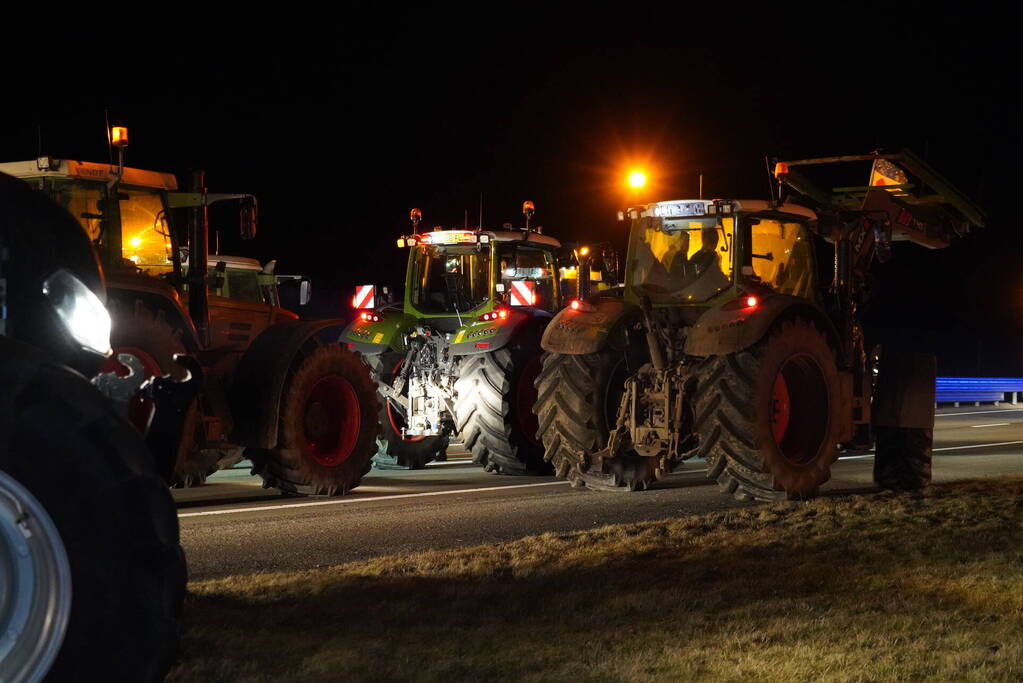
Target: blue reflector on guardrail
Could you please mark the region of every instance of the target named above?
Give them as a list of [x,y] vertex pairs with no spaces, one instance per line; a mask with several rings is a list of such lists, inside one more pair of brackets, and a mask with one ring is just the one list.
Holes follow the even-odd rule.
[[1018,392],[1023,392],[1023,378],[953,377],[936,377],[936,402],[955,402],[959,401],[990,402],[1007,400],[1006,394],[1014,394]]

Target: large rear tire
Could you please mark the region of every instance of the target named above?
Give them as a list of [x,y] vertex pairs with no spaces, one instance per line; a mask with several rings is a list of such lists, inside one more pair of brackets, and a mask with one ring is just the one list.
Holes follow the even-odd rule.
[[[379,417],[380,425],[380,434],[377,439],[377,454],[372,458],[375,465],[383,469],[424,469],[427,463],[442,458],[448,444],[448,436],[417,436],[402,438],[401,430],[405,424],[403,418],[389,403],[384,395],[379,395],[380,407]],[[392,386],[394,381],[400,370],[404,357],[398,354],[382,354],[364,357],[377,381]]]
[[466,449],[472,453],[474,463],[482,465],[489,472],[513,475],[536,475],[549,474],[552,468],[544,459],[543,445],[538,436],[538,423],[532,410],[537,396],[535,381],[541,371],[541,353],[538,338],[532,334],[524,333],[508,347],[489,353],[463,356],[459,369],[459,377],[455,384],[456,400],[455,405],[456,423]]
[[537,380],[538,395],[534,409],[539,421],[539,433],[545,449],[545,458],[551,462],[558,477],[569,479],[576,486],[584,485],[578,475],[588,470],[591,454],[607,446],[609,435],[615,424],[618,406],[628,372],[627,354],[606,348],[598,352],[584,355],[544,354],[542,370]]
[[[70,566],[71,606],[66,636],[49,674],[50,680],[162,680],[176,656],[186,575],[175,507],[166,486],[157,473],[141,437],[88,382],[62,368],[41,363],[30,371],[19,367],[17,383],[6,383],[5,406],[0,411],[0,470],[23,486],[46,509],[65,549]],[[32,589],[21,585],[14,593]],[[50,587],[63,591],[59,583]]]
[[262,474],[268,484],[288,493],[342,495],[357,487],[371,466],[371,459],[376,451],[379,407],[375,384],[367,367],[357,355],[337,345],[327,345],[316,348],[298,362],[285,387],[282,399],[279,446],[271,452]]
[[841,414],[842,398],[834,355],[824,335],[810,321],[795,319],[781,322],[762,342],[747,350],[705,359],[696,368],[697,386],[694,395],[695,429],[700,439],[700,454],[707,462],[707,476],[716,480],[723,491],[734,494],[737,499],[767,501],[811,498],[830,477],[830,469],[838,454],[837,445],[841,439]]
[[[162,311],[154,312],[137,299],[132,305],[112,299],[108,305],[113,322],[111,340],[115,358],[118,352],[135,355],[149,376],[158,373],[180,380],[185,377],[185,370],[174,361],[174,355],[185,353],[180,330],[173,328],[166,319]],[[173,463],[160,468],[171,472],[170,485],[176,488],[188,488],[204,484],[207,478],[218,470],[219,451],[204,448],[205,442],[201,397],[197,396],[186,411],[178,444],[173,451],[176,455]],[[132,413],[140,412],[140,406],[132,405]],[[137,423],[136,428],[144,428]]]

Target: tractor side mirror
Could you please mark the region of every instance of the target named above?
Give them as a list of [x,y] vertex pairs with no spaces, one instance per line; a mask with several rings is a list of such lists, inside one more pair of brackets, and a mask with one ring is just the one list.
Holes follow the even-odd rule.
[[258,206],[256,198],[250,195],[242,198],[240,209],[240,231],[242,239],[253,239],[256,235],[258,224]]
[[305,306],[311,301],[311,281],[304,279],[300,281],[299,292],[299,306]]

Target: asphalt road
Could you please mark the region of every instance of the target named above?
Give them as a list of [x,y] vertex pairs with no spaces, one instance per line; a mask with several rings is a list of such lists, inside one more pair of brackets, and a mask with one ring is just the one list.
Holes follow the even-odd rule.
[[[448,548],[509,540],[548,531],[560,532],[592,528],[607,524],[659,519],[752,505],[722,494],[704,477],[702,461],[694,460],[649,491],[629,494],[578,490],[552,477],[512,477],[489,475],[454,453],[452,459],[420,471],[372,471],[357,490],[342,498],[282,498],[273,490],[265,490],[244,468],[220,472],[204,487],[173,492],[179,504],[182,540],[193,580],[243,573],[307,569],[387,554]],[[935,482],[1023,471],[1023,406],[987,406],[940,410],[936,417],[933,472]],[[872,455],[844,456],[833,469],[832,479],[823,489],[824,495],[872,490]]]

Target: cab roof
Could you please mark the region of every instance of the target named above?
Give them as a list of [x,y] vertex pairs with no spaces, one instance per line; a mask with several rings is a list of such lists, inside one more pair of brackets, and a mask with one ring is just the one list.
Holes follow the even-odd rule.
[[215,267],[217,263],[221,262],[225,263],[226,268],[237,270],[248,270],[263,271],[263,266],[258,260],[251,258],[235,256],[212,254],[208,254],[208,263],[211,267]]
[[[535,231],[515,230],[503,230],[499,231],[467,229],[445,229],[437,226],[432,231],[419,233],[420,236],[427,235],[443,235],[444,241],[439,241],[434,244],[477,243],[479,235],[486,235],[491,241],[500,242],[511,242],[528,243],[556,248],[562,247],[560,241],[554,238]],[[462,241],[462,236],[469,237],[466,241]]]
[[[62,178],[110,182],[116,179],[116,165],[80,161],[47,157],[41,157],[37,160],[0,163],[0,172],[22,179],[48,178]],[[172,191],[178,189],[177,180],[173,174],[126,167],[122,177],[122,182],[127,185]]]
[[551,246],[557,248],[561,246],[560,241],[555,238],[539,233],[532,231],[485,231],[490,233],[492,238],[499,242],[505,242],[522,241]]
[[[716,215],[714,207],[716,202],[722,200],[686,199],[679,199],[651,203],[637,208],[642,216],[674,218],[694,217]],[[769,211],[797,215],[812,220],[817,220],[817,214],[809,208],[793,203],[785,203],[779,206],[764,200],[745,200],[731,200],[733,212],[754,212]]]

